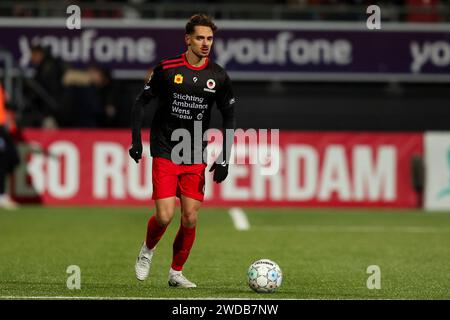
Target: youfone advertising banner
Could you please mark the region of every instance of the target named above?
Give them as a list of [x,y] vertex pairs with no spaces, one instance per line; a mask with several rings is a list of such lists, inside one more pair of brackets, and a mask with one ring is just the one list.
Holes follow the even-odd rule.
[[[215,36],[212,58],[227,70],[233,80],[260,80],[277,79],[281,80],[380,81],[394,80],[401,81],[450,81],[450,24],[403,24],[383,23],[380,30],[368,30],[364,22],[350,23],[328,22],[280,22],[268,21],[258,22],[217,20],[219,30]],[[0,22],[0,35],[3,48],[11,52],[20,68],[30,69],[30,48],[32,44],[39,43],[50,48],[53,55],[76,67],[82,67],[90,63],[100,64],[110,69],[116,77],[143,79],[150,68],[155,66],[160,60],[178,55],[186,50],[184,42],[184,20],[83,20],[81,29],[68,30],[64,19],[29,19],[3,18]]]
[[425,198],[424,209],[431,211],[450,211],[450,132],[426,132],[424,141],[425,153]]
[[[423,154],[422,133],[400,133],[302,132],[290,131],[258,133],[255,139],[251,138],[248,131],[240,131],[236,135],[229,175],[223,183],[217,184],[212,181],[212,174],[206,170],[205,205],[218,206],[294,206],[389,207],[406,208],[419,206],[419,198],[412,186],[411,157]],[[19,145],[22,161],[21,167],[16,170],[10,186],[13,196],[20,201],[56,205],[152,205],[152,162],[149,156],[148,138],[144,143],[144,157],[138,165],[129,157],[130,133],[126,130],[67,130],[55,131],[28,129],[23,132],[24,139]],[[250,150],[262,149],[270,144],[270,152],[268,147],[261,154],[269,154],[252,162]],[[220,147],[221,143],[213,143],[211,148]]]

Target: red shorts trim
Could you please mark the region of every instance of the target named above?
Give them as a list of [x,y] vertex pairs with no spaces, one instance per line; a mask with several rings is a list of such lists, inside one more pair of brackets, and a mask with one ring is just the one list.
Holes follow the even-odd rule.
[[171,160],[159,157],[154,157],[152,163],[152,172],[153,192],[152,199],[155,200],[176,196],[180,198],[182,195],[202,202],[204,198],[205,172],[206,164],[194,164],[190,165],[178,164],[173,163]]

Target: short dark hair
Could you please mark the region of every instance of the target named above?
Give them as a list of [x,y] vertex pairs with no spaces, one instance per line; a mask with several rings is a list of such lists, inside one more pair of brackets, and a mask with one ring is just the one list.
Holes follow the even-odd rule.
[[217,31],[217,27],[209,16],[205,14],[201,13],[191,16],[187,24],[186,25],[186,34],[192,34],[195,30],[195,26],[206,26],[211,28],[213,32],[213,33]]

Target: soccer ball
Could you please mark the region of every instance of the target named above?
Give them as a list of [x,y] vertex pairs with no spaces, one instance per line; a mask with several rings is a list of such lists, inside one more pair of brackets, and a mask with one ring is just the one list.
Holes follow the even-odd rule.
[[268,259],[262,259],[256,261],[252,263],[248,269],[247,276],[248,280],[248,284],[255,292],[262,293],[269,293],[274,292],[277,288],[281,286],[282,280],[282,272],[278,264]]

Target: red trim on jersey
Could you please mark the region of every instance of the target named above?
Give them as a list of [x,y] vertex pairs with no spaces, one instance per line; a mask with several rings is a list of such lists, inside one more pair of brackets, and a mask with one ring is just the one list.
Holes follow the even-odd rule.
[[173,59],[169,59],[161,62],[162,65],[171,64],[182,62],[184,61],[183,58],[177,58]]
[[163,70],[176,67],[183,66],[186,64],[183,62],[181,63],[177,63],[165,65],[163,65]]
[[202,65],[198,67],[192,66],[194,65],[189,64],[185,55],[183,52],[182,57],[184,61],[186,66],[191,69],[194,70],[201,70],[205,69],[208,64],[209,60],[208,58],[205,59],[205,63]]

